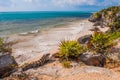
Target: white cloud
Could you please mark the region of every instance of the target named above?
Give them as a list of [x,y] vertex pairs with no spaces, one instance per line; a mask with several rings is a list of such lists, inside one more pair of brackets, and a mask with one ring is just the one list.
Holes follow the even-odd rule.
[[99,3],[98,1],[96,5],[101,6],[110,6],[119,5],[120,4],[120,0],[105,0]]
[[119,5],[120,5],[120,0],[0,0],[0,11],[3,10],[7,11],[8,10],[12,11],[17,10],[68,10],[72,9],[71,10],[76,8],[77,9],[82,6],[88,6],[87,8],[89,8],[89,6],[101,6],[99,7],[103,6],[102,7],[106,6]]
[[68,6],[87,6],[85,5],[90,6],[109,6],[116,5],[120,5],[120,0],[100,0],[102,1],[98,0],[52,0],[52,3],[57,6],[63,7]]
[[53,4],[57,5],[58,6],[63,6],[61,7],[66,6],[73,6],[80,5],[78,6],[85,5],[94,5],[96,2],[96,0],[52,0]]

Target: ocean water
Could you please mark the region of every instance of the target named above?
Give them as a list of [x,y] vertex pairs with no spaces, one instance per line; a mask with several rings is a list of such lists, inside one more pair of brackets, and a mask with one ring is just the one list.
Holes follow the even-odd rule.
[[36,30],[43,30],[41,29],[51,28],[58,25],[65,24],[68,22],[76,20],[76,19],[89,18],[92,13],[90,12],[0,12],[0,36],[13,34],[26,32]]

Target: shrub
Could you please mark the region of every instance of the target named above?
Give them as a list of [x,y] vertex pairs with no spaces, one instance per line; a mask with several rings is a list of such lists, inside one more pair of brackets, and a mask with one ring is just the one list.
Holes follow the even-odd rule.
[[100,53],[104,54],[113,46],[113,42],[110,40],[109,35],[101,32],[97,32],[95,33],[94,33],[89,43],[89,47],[90,45],[89,49],[96,52],[96,53]]
[[1,38],[0,39],[0,52],[3,53],[8,53],[6,52],[11,53],[12,53],[11,43],[9,42],[7,42]]
[[59,55],[61,59],[64,59],[68,61],[70,59],[76,58],[86,49],[84,47],[80,45],[77,41],[71,40],[73,41],[66,40],[64,40],[60,42],[59,47],[59,52],[60,50]]
[[63,63],[62,61],[62,66],[66,68],[70,68],[71,66],[69,61],[64,61]]
[[96,19],[101,18],[101,13],[99,12],[94,13],[93,15]]
[[109,33],[110,37],[110,40],[114,40],[118,38],[120,38],[120,32],[112,32],[114,33]]

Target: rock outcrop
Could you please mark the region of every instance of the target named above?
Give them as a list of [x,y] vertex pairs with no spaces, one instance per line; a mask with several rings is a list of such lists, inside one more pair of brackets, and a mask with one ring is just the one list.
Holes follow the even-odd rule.
[[25,71],[32,68],[36,68],[43,65],[48,61],[49,61],[50,57],[50,54],[49,53],[44,55],[38,60],[33,62],[27,64],[27,63],[23,66],[21,66],[22,71]]
[[82,54],[80,57],[81,61],[85,63],[86,65],[93,66],[104,67],[104,66],[106,63],[106,59],[103,55],[99,54],[98,55],[90,54],[89,54],[85,53],[87,54]]
[[91,33],[90,35],[86,35],[79,38],[78,38],[77,42],[78,40],[78,43],[82,44],[86,44],[90,39],[92,37]]
[[110,7],[106,9],[104,9],[98,12],[92,14],[94,15],[91,15],[91,18],[90,16],[89,21],[95,23],[94,26],[99,26],[106,27],[106,26],[111,28],[111,31],[114,31],[120,28],[120,11],[119,13],[120,9],[120,6],[113,6],[111,7]]
[[16,69],[16,68],[18,65],[13,57],[9,54],[4,54],[0,56],[0,78],[6,77],[7,76],[14,72]]

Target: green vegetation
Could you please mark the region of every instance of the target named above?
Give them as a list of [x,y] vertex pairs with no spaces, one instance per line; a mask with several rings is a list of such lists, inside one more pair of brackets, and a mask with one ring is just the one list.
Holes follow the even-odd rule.
[[120,32],[116,32],[118,31],[111,33],[107,34],[111,37],[108,39],[112,40],[115,40],[119,38],[120,38]]
[[62,61],[62,66],[66,68],[70,68],[71,66],[69,61],[64,61],[63,63]]
[[0,40],[0,52],[3,53],[8,53],[6,52],[11,53],[12,53],[11,43],[9,42],[4,41],[1,37]]
[[84,53],[82,52],[86,49],[78,43],[79,42],[72,40],[74,41],[65,40],[67,41],[63,40],[65,41],[61,41],[59,45],[59,52],[60,50],[59,57],[61,57],[64,61],[64,59],[68,61],[70,59],[76,58],[82,53]]
[[97,12],[92,15],[96,18],[101,18],[101,13]]
[[110,36],[107,34],[101,32],[98,32],[94,33],[89,43],[89,50],[93,51],[97,53],[101,53],[104,54],[113,46],[113,42],[110,40]]
[[96,19],[96,20],[100,20],[105,22],[107,24],[102,24],[107,26],[110,27],[112,32],[117,31],[115,30],[120,29],[120,23],[119,19],[120,13],[120,6],[113,6],[111,7],[110,7],[106,9],[104,9],[100,11],[93,14],[92,17]]
[[[59,53],[54,56],[56,56],[62,61],[62,65],[67,68],[68,68],[72,67],[70,65],[70,61],[74,60],[78,60],[76,59],[81,58],[79,56],[86,51],[90,51],[91,53],[91,50],[94,54],[94,52],[98,54],[103,54],[106,58],[107,59],[111,59],[107,56],[112,52],[110,52],[111,50],[116,44],[115,40],[119,38],[120,38],[120,6],[115,6],[105,9],[102,10],[93,14],[89,20],[92,22],[96,22],[99,21],[101,23],[100,26],[108,26],[110,29],[110,31],[108,31],[105,33],[99,31],[98,33],[98,31],[94,31],[94,33],[91,38],[87,43],[88,44],[84,44],[84,46],[78,43],[77,41],[73,40],[72,41],[66,40],[60,42],[59,47]],[[115,62],[111,60],[110,60],[110,62]]]

